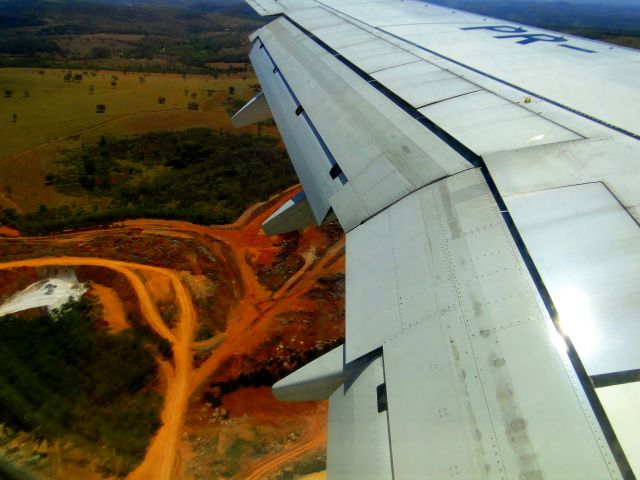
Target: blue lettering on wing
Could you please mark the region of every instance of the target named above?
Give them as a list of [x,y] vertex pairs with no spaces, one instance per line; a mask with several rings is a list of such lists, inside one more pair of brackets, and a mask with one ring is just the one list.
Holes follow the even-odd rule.
[[541,41],[548,42],[567,42],[567,38],[544,34],[522,34],[510,35],[504,35],[493,37],[501,39],[510,38],[521,38],[522,40],[516,42],[516,43],[524,45]]
[[521,27],[517,27],[506,25],[499,25],[497,26],[489,26],[469,27],[461,28],[461,30],[486,30],[498,32],[503,33],[524,33],[528,31]]
[[596,53],[595,51],[569,45],[565,44],[570,40],[564,37],[543,33],[530,33],[525,27],[506,25],[494,25],[492,26],[464,27],[460,29],[465,31],[476,30],[485,30],[507,35],[498,35],[493,37],[499,39],[517,39],[516,43],[522,45],[527,45],[539,42],[547,42],[560,44],[559,46],[586,53]]

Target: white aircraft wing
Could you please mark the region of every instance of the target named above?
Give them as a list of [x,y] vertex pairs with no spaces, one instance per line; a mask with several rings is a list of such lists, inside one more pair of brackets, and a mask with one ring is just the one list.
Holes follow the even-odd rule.
[[640,77],[640,52],[412,0],[248,0],[259,13],[278,17],[252,35],[251,60],[264,92],[234,118],[238,125],[273,114],[305,191],[264,223],[268,233],[282,233],[336,215],[347,234],[346,344],[274,385],[275,396],[289,400],[330,398],[328,479],[411,479],[415,478],[576,479],[632,478],[640,472],[640,418],[637,407],[640,394]]

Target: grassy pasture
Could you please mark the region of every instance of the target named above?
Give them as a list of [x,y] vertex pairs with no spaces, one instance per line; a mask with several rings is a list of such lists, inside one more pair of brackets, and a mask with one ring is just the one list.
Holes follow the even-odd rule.
[[[94,141],[102,136],[120,136],[157,130],[175,130],[197,127],[232,129],[224,102],[229,98],[229,86],[235,87],[235,98],[250,98],[253,94],[251,86],[257,82],[251,73],[221,75],[217,78],[204,75],[146,74],[100,71],[92,73],[72,71],[82,75],[82,81],[63,81],[67,70],[0,69],[0,208],[16,208],[20,211],[33,211],[44,205],[50,207],[83,202],[82,198],[65,196],[44,184],[47,173],[54,173],[61,167],[55,163],[63,150],[78,147],[81,143]],[[106,113],[95,113],[98,104],[106,105]],[[199,110],[187,109],[189,102],[199,103]],[[160,105],[158,97],[166,97],[166,103]],[[5,91],[12,91],[11,96],[5,97]],[[117,77],[115,88],[110,84]]]

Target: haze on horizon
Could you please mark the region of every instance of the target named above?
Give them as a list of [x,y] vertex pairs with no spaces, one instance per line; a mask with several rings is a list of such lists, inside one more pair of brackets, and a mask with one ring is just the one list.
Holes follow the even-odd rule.
[[[640,8],[640,2],[637,0],[566,0],[509,0],[509,3],[513,2],[524,3],[568,3],[607,6],[621,6],[636,7]],[[468,0],[472,3],[482,3],[484,0]]]
[[[501,3],[507,5],[515,3],[524,4],[538,4],[542,3],[557,4],[569,4],[608,7],[634,7],[640,9],[640,0],[493,0],[489,3],[496,4],[500,4]],[[470,6],[476,5],[481,6],[488,2],[485,0],[467,0],[464,2]],[[449,5],[454,2],[447,0],[429,0],[429,3],[442,4]],[[211,0],[215,2],[219,0]]]

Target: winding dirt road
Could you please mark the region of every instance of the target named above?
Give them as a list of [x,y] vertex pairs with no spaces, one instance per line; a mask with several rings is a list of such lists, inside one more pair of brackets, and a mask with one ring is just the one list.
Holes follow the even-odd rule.
[[[175,474],[179,464],[176,460],[176,455],[179,430],[182,425],[189,395],[189,381],[192,369],[192,359],[191,344],[195,323],[195,316],[192,302],[189,293],[173,271],[152,266],[98,258],[68,257],[52,257],[1,263],[0,270],[16,269],[27,267],[36,268],[60,266],[77,267],[87,266],[102,267],[116,271],[125,276],[133,288],[137,296],[143,317],[157,334],[171,342],[173,346],[174,368],[167,362],[163,362],[162,370],[166,375],[167,389],[161,417],[163,423],[152,443],[144,463],[129,476],[133,479],[166,479],[177,478]],[[175,293],[180,312],[174,333],[165,324],[153,301],[136,271],[151,271],[164,276],[170,280]]]
[[[213,252],[220,252],[219,241],[228,246],[228,256],[239,276],[236,280],[242,294],[237,305],[229,312],[226,331],[204,342],[194,342],[197,321],[195,308],[189,291],[175,270],[125,261],[86,257],[48,257],[0,263],[0,271],[25,267],[37,268],[58,266],[75,267],[103,267],[119,273],[125,277],[135,292],[143,318],[156,333],[173,344],[173,362],[162,361],[160,369],[166,381],[165,399],[161,417],[163,424],[152,441],[143,463],[127,477],[132,480],[148,479],[169,480],[183,477],[184,467],[178,447],[190,398],[228,358],[240,352],[248,352],[269,338],[268,320],[290,310],[292,302],[316,286],[318,279],[329,274],[341,272],[343,267],[337,260],[343,255],[344,239],[328,248],[319,256],[313,247],[303,253],[304,265],[275,292],[268,290],[260,282],[248,259],[258,250],[272,245],[272,240],[266,238],[259,228],[262,222],[285,201],[298,192],[296,187],[269,201],[256,205],[244,213],[234,224],[217,227],[205,227],[177,221],[137,220],[121,222],[110,228],[67,233],[53,237],[23,238],[19,240],[32,244],[37,254],[38,247],[46,244],[85,241],[108,232],[130,234],[134,232],[196,238]],[[326,430],[318,429],[324,433],[304,437],[278,454],[261,461],[248,478],[258,479],[301,456],[324,448],[326,441]],[[169,281],[173,290],[179,313],[172,329],[166,325],[142,277],[143,272],[160,275]],[[193,351],[212,349],[210,356],[196,369],[193,364]]]

